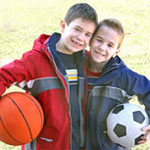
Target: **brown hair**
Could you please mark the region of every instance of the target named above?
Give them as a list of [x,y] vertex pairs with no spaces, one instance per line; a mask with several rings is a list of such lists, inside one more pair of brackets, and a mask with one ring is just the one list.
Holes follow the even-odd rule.
[[124,38],[124,34],[125,35],[123,27],[121,23],[119,23],[121,22],[116,19],[111,18],[109,19],[105,19],[101,21],[100,21],[93,34],[92,40],[93,38],[101,27],[104,26],[110,27],[111,28],[117,32],[120,37],[120,41],[118,47],[119,49]]
[[92,21],[97,27],[98,21],[98,19],[97,14],[94,8],[93,8],[89,5],[86,3],[80,3],[73,5],[68,11],[65,17],[65,20],[68,25],[74,20],[78,18],[80,18],[84,20],[87,20]]

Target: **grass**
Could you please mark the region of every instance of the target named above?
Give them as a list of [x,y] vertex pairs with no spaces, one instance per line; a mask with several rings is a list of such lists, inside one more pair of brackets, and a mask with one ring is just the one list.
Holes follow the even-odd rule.
[[[150,1],[146,0],[140,1],[142,0],[82,0],[48,0],[50,1],[44,0],[19,0],[21,1],[13,0],[1,0],[0,3],[0,65],[5,60],[10,60],[20,58],[23,53],[31,49],[34,39],[38,37],[42,33],[50,34],[54,32],[60,32],[59,27],[60,21],[64,16],[69,7],[74,4],[78,2],[86,2],[93,6],[96,10],[98,14],[100,20],[106,18],[115,18],[119,19],[122,23],[126,32],[126,36],[122,46],[122,50],[120,55],[128,66],[139,73],[143,74],[149,78],[150,76],[150,46],[149,48],[150,38],[149,39],[150,32],[149,28],[150,22]],[[20,147],[15,147],[0,143],[0,150],[20,150]],[[150,148],[149,144],[143,144],[132,149],[135,150],[149,150]]]

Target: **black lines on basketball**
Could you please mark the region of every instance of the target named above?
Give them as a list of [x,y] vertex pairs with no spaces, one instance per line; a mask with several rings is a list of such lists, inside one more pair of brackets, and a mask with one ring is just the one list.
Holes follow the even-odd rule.
[[19,93],[29,98],[35,105],[39,112],[41,120],[41,127],[43,123],[42,116],[41,112],[37,104],[36,102],[35,104],[35,102],[31,97],[26,94],[22,93]]
[[28,122],[26,119],[26,118],[23,113],[19,106],[16,104],[15,100],[13,100],[13,98],[9,96],[8,96],[12,102],[17,108],[25,122],[27,126],[30,136],[30,137],[33,141],[32,133]]
[[4,95],[0,100],[0,141],[1,141],[7,144],[14,145],[14,146],[26,144],[31,142],[35,139],[36,139],[40,132],[41,132],[44,122],[44,113],[42,108],[40,104],[37,99],[36,100],[33,96],[23,92],[11,92],[9,93]]
[[21,145],[25,144],[23,143],[22,143],[13,137],[9,132],[5,126],[1,117],[0,115],[0,120],[1,124],[3,127],[5,131],[5,133],[6,131],[8,135],[16,142]]

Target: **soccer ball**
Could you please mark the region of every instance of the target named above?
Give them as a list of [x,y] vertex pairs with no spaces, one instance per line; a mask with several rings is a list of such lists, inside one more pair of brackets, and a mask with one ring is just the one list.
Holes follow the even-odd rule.
[[141,129],[149,124],[149,119],[147,114],[144,109],[137,105],[129,103],[124,103],[126,104],[122,104],[118,105],[114,108],[112,110],[108,115],[107,120],[107,130],[109,138],[115,143],[116,143],[124,147],[133,147],[137,145],[139,140],[140,140],[140,137],[144,135],[144,134]]

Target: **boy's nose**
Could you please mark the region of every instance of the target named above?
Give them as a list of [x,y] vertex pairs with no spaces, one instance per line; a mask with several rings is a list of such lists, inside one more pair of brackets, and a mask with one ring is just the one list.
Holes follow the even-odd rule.
[[84,33],[79,33],[81,34],[78,34],[77,38],[81,41],[85,40],[85,36],[86,37]]
[[106,51],[106,44],[105,43],[101,43],[99,47],[99,49],[103,50],[101,51]]

